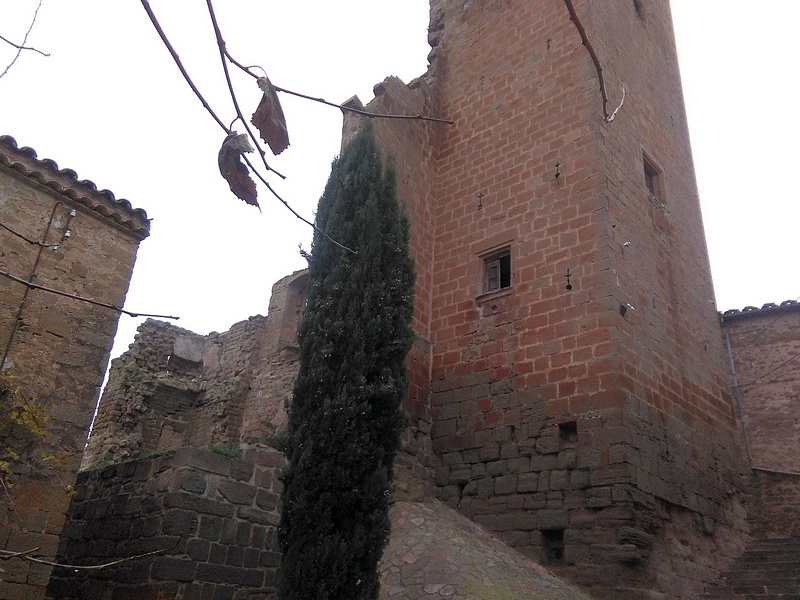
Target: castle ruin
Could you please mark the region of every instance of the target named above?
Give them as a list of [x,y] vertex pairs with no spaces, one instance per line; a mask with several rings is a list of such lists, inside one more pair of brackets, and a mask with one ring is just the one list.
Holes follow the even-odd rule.
[[[431,0],[429,71],[408,85],[392,77],[377,85],[367,111],[447,116],[454,124],[375,119],[376,136],[397,170],[398,194],[411,219],[411,248],[417,269],[414,347],[407,363],[412,386],[405,404],[411,418],[398,464],[397,499],[409,501],[436,499],[596,598],[698,598],[757,539],[799,538],[800,463],[785,447],[798,439],[797,367],[785,362],[797,354],[800,307],[796,302],[719,315],[714,297],[690,148],[668,0],[574,3],[557,0]],[[152,320],[144,324],[130,350],[114,363],[87,450],[60,555],[65,560],[109,561],[124,551],[170,548],[168,553],[95,575],[62,573],[50,580],[52,598],[77,598],[85,589],[148,598],[270,598],[279,562],[274,541],[281,456],[269,446],[282,429],[297,358],[295,332],[302,313],[305,274],[300,271],[276,284],[267,317],[252,317],[222,334],[203,336]],[[343,144],[357,131],[363,117],[345,113]],[[229,463],[207,448],[243,451]],[[110,518],[119,525],[112,529],[97,526]]]

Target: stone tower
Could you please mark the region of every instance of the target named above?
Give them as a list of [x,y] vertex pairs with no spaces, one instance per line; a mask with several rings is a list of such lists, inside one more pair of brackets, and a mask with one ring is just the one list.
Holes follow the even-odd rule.
[[[149,234],[150,223],[145,211],[120,198],[49,159],[40,159],[32,148],[18,146],[14,138],[0,135],[0,401],[0,453],[2,488],[0,495],[0,551],[31,553],[33,547],[38,556],[54,557],[65,522],[90,424],[121,313],[108,306],[123,306],[139,245]],[[51,566],[7,559],[0,574],[0,598],[44,598]],[[16,405],[28,408],[36,427],[23,427]]]
[[[438,496],[515,547],[590,588],[598,597],[687,598],[716,577],[720,566],[738,550],[746,525],[741,496],[741,437],[724,358],[694,173],[668,0],[575,0],[573,16],[564,0],[432,0],[430,33],[431,65],[426,75],[406,86],[392,77],[377,86],[369,110],[432,114],[454,120],[454,124],[375,121],[386,154],[397,164],[399,192],[412,219],[412,247],[418,267],[416,329],[419,338],[412,359],[411,436],[433,446],[426,466],[433,472]],[[358,125],[359,117],[345,116],[345,140]],[[624,96],[624,104],[612,123],[606,119]],[[609,100],[604,112],[598,66]],[[583,45],[579,24],[590,45]]]

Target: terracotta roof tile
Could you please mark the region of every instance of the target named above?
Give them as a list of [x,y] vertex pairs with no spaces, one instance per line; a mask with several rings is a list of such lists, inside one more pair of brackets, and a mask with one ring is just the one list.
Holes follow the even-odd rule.
[[784,312],[790,310],[800,310],[800,303],[796,300],[785,300],[779,304],[773,303],[766,303],[760,308],[753,306],[747,306],[741,309],[731,309],[724,312],[720,313],[720,317],[724,320],[735,318],[747,315],[758,315],[776,312]]
[[148,237],[150,228],[150,222],[144,209],[134,208],[127,199],[117,199],[111,191],[106,189],[98,190],[95,183],[88,179],[79,180],[76,171],[67,168],[59,169],[58,164],[52,159],[39,159],[35,151],[29,147],[20,148],[13,137],[3,134],[0,138],[0,165],[15,171],[26,177],[115,222],[122,227],[129,230],[140,239]]

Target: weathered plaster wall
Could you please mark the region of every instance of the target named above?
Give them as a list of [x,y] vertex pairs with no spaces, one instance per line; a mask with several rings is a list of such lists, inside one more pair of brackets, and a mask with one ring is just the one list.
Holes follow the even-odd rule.
[[[7,276],[117,306],[123,306],[139,242],[149,234],[147,215],[106,190],[99,191],[91,181],[79,181],[73,171],[58,168],[54,161],[38,159],[31,148],[18,148],[14,139],[4,135],[0,139],[0,292],[0,359],[3,375],[30,405],[42,407],[46,415],[46,438],[33,440],[13,428],[5,429],[2,442],[21,452],[21,460],[11,462],[11,473],[2,475],[7,485],[0,493],[0,549],[19,551],[39,547],[42,555],[54,556],[86,438],[119,317],[116,311],[24,286]],[[50,569],[20,561],[7,561],[0,579],[0,597],[42,598]],[[43,455],[51,455],[54,459],[42,462]]]

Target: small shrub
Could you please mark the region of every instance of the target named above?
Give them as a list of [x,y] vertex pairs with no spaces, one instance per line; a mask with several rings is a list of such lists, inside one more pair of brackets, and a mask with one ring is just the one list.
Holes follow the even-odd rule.
[[227,443],[208,446],[211,452],[230,458],[237,459],[241,457],[241,448],[235,442],[225,442]]

